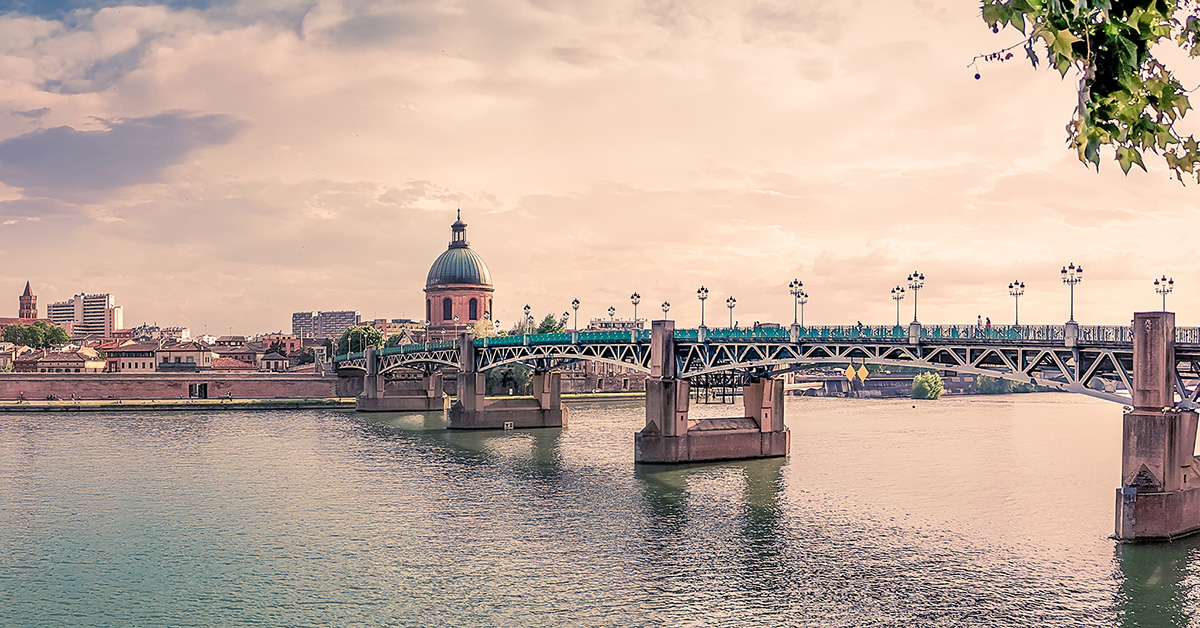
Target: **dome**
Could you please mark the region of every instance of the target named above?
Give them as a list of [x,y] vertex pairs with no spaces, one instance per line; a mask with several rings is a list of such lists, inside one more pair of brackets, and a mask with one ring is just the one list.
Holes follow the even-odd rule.
[[454,284],[493,285],[489,269],[480,255],[468,247],[452,247],[440,255],[431,266],[427,278],[426,286]]
[[453,284],[466,284],[492,286],[492,281],[489,270],[481,256],[470,248],[465,236],[466,224],[462,221],[460,212],[456,221],[452,225],[452,239],[447,250],[438,257],[431,267],[427,277],[426,287]]

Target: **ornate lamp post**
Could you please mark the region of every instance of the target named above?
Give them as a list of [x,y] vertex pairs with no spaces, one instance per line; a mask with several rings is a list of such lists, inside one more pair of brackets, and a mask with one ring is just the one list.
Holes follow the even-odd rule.
[[804,323],[805,317],[805,305],[808,301],[809,296],[806,292],[802,291],[798,298],[798,302],[800,307],[800,326],[802,327],[806,324]]
[[925,279],[924,274],[914,270],[907,278],[908,283],[908,287],[911,291],[914,299],[914,323],[918,322],[917,310],[918,300],[918,291],[924,287],[924,281]]
[[670,307],[670,303],[666,301],[665,301],[661,304],[661,308],[663,312],[664,318],[666,317],[669,311]]
[[798,324],[798,313],[799,299],[804,293],[802,289],[804,284],[798,279],[792,279],[794,280],[788,284],[790,294],[792,294],[794,298],[794,325]]
[[631,295],[630,299],[633,306],[633,319],[636,324],[637,321],[637,307],[640,302],[641,296],[639,293],[636,292]]
[[1163,311],[1166,312],[1166,295],[1173,291],[1173,278],[1168,278],[1164,275],[1161,279],[1157,279],[1154,281],[1155,291],[1162,296],[1163,304]]
[[1014,326],[1019,326],[1019,298],[1024,294],[1025,284],[1021,281],[1015,280],[1008,285],[1009,294],[1014,297]]
[[531,306],[527,304],[523,307],[524,317],[524,321],[527,332],[532,331],[532,323],[533,321],[531,313]]
[[900,303],[903,299],[905,295],[905,289],[897,284],[891,291],[891,297],[896,303],[896,326],[899,327],[900,323]]
[[579,299],[576,298],[572,300],[571,305],[574,311],[574,329],[578,332],[578,321],[577,317],[579,308],[581,303],[580,303]]
[[708,289],[702,285],[697,291],[697,296],[701,304],[701,316],[700,327],[705,328],[705,302],[709,293]]
[[736,304],[736,299],[731,296],[727,298],[726,304],[729,309],[729,316],[730,320],[729,327],[732,328],[733,326],[733,310]]
[[1064,267],[1061,271],[1062,281],[1070,287],[1070,316],[1068,322],[1074,323],[1073,310],[1073,303],[1074,287],[1082,281],[1082,277],[1083,269],[1081,265],[1077,267],[1071,262],[1068,267]]
[[608,309],[608,313],[610,317],[610,321],[614,319],[615,314],[616,310],[615,307],[611,306]]

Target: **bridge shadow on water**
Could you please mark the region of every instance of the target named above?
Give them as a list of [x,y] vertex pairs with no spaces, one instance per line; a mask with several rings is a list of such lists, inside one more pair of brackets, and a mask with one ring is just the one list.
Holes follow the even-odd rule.
[[1200,605],[1200,535],[1194,535],[1169,543],[1117,544],[1114,559],[1120,570],[1120,584],[1117,603],[1118,624],[1124,628],[1181,627],[1192,625]]

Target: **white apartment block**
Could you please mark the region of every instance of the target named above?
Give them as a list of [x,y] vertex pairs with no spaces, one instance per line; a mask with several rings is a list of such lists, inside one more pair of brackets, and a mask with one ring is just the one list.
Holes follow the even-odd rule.
[[115,304],[113,297],[109,294],[78,294],[68,300],[47,305],[46,317],[58,324],[71,323],[73,337],[96,336],[111,336],[114,331],[123,328],[123,308]]

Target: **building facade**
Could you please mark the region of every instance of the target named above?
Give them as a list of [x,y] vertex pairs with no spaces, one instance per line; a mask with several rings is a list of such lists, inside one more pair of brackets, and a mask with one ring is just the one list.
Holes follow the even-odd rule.
[[297,312],[292,314],[292,334],[300,337],[321,338],[339,338],[346,329],[361,324],[361,313],[357,311],[312,311],[310,312]]
[[452,238],[447,249],[435,260],[428,273],[426,287],[426,317],[429,338],[434,339],[454,337],[466,331],[482,320],[492,321],[494,289],[489,269],[480,255],[471,249],[465,235],[467,224],[461,221],[461,212],[452,226]]
[[123,308],[117,305],[111,294],[78,294],[68,300],[47,305],[47,317],[56,324],[70,326],[73,337],[83,337],[90,336],[107,337],[112,335],[114,331],[123,329]]

